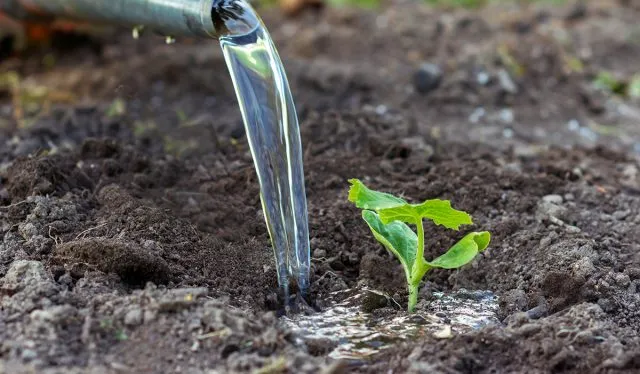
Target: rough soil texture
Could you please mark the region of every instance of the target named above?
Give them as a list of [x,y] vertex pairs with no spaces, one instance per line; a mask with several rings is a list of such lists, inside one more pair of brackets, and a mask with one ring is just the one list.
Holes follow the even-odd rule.
[[[222,372],[505,373],[640,373],[640,101],[596,90],[591,82],[601,71],[610,71],[620,79],[630,79],[640,64],[639,4],[634,1],[593,1],[557,8],[500,6],[478,11],[445,11],[399,2],[375,12],[348,10],[310,10],[290,20],[268,10],[263,13],[285,62],[300,113],[310,214],[311,248],[313,254],[312,297],[321,306],[331,292],[364,285],[387,292],[402,305],[407,301],[403,275],[394,259],[372,239],[358,212],[346,200],[347,178],[363,178],[371,187],[416,199],[445,198],[474,216],[474,229],[490,230],[494,236],[490,248],[470,265],[456,272],[435,271],[422,287],[420,308],[429,308],[429,293],[434,290],[487,289],[499,295],[501,324],[443,340],[430,336],[397,345],[366,361],[345,363],[331,362],[322,348],[306,346],[277,322],[279,309],[275,268],[260,208],[257,183],[229,77],[220,52],[214,42],[188,41],[165,47],[153,35],[134,42],[126,33],[71,50],[39,52],[23,61],[7,60],[0,65],[3,76],[18,72],[19,82],[0,85],[0,373]],[[429,258],[464,235],[426,225]]]

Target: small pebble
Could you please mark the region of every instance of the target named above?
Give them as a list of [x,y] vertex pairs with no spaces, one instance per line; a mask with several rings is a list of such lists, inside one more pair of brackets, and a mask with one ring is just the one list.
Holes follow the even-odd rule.
[[550,194],[552,195],[547,195],[542,198],[544,202],[550,203],[558,205],[563,203],[563,197],[559,195],[555,194]]
[[572,173],[579,178],[583,176],[583,173],[581,168],[577,167],[572,170]]
[[538,306],[533,308],[527,311],[526,314],[529,318],[534,320],[543,317],[547,314],[547,307],[544,305],[540,305]]
[[500,112],[499,116],[501,121],[507,124],[509,124],[513,122],[514,120],[514,114],[512,110],[510,109],[502,109]]
[[510,75],[505,69],[501,69],[498,73],[498,78],[500,86],[505,92],[512,94],[517,94],[518,92],[518,88],[517,86],[512,79]]
[[417,92],[423,94],[427,94],[433,91],[439,87],[441,83],[443,75],[443,71],[438,65],[430,63],[423,63],[414,75],[414,86]]
[[26,349],[22,351],[21,358],[26,361],[35,359],[38,355],[36,351],[30,349]]
[[580,129],[580,125],[578,121],[576,119],[572,119],[568,122],[567,126],[570,131],[577,131]]
[[588,140],[593,142],[597,141],[598,137],[598,136],[594,131],[587,127],[581,127],[579,130],[579,135]]
[[582,231],[579,227],[571,225],[565,225],[565,228],[567,232],[572,233],[580,233]]
[[487,85],[489,83],[490,79],[490,75],[487,73],[483,71],[481,72],[479,72],[476,76],[477,83],[483,86]]
[[376,114],[381,115],[383,115],[387,113],[388,112],[388,108],[384,105],[378,105],[375,109]]
[[485,115],[486,114],[486,110],[484,108],[480,107],[475,109],[469,117],[469,122],[474,123],[474,124],[479,122]]
[[451,326],[447,325],[443,328],[443,329],[434,333],[433,336],[438,339],[447,339],[452,337],[453,336],[451,328]]
[[143,319],[143,315],[142,311],[138,308],[134,308],[126,313],[124,321],[125,325],[130,326],[136,326],[141,324]]

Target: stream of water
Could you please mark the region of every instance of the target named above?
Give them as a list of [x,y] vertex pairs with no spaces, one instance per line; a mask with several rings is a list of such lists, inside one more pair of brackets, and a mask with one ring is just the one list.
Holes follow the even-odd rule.
[[287,300],[292,283],[296,284],[299,291],[303,294],[308,290],[310,261],[307,208],[303,169],[302,152],[298,120],[289,86],[281,60],[270,36],[256,12],[245,1],[231,0],[222,0],[215,3],[212,12],[212,18],[216,29],[221,36],[219,40],[234,84],[260,186],[263,211],[275,255],[279,283]]

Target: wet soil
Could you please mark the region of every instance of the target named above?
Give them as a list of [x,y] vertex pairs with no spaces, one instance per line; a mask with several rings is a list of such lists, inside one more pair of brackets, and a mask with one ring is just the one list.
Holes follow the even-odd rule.
[[[3,61],[0,102],[0,373],[205,372],[522,373],[636,373],[640,366],[640,99],[597,90],[591,83],[603,70],[630,81],[640,63],[637,21],[640,9],[635,2],[594,1],[557,8],[496,6],[477,11],[447,11],[400,1],[377,11],[313,9],[287,20],[272,9],[262,12],[285,62],[301,117],[313,260],[311,298],[322,308],[333,292],[366,286],[386,293],[402,306],[407,299],[402,272],[393,258],[371,237],[357,210],[346,201],[347,178],[362,178],[372,187],[412,199],[445,198],[474,217],[474,229],[490,230],[494,237],[489,249],[463,270],[434,272],[422,286],[419,309],[428,310],[432,291],[489,290],[498,295],[500,324],[445,338],[430,335],[398,344],[366,360],[337,362],[327,358],[327,347],[301,340],[279,322],[276,273],[260,206],[256,179],[224,60],[215,43],[185,40],[167,47],[152,35],[135,42],[125,33],[97,37],[101,47],[78,45],[75,49],[39,51],[24,59]],[[427,225],[427,257],[433,257],[465,234]],[[369,308],[380,316],[404,314],[403,310],[380,304]]]

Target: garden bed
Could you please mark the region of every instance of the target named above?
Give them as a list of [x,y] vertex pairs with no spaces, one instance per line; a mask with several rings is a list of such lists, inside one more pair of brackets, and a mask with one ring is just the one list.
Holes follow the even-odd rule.
[[[630,81],[640,65],[640,50],[635,23],[640,13],[634,6],[589,1],[586,6],[512,8],[506,4],[479,11],[447,11],[399,2],[379,11],[313,9],[287,20],[271,9],[263,13],[282,55],[300,114],[309,207],[312,265],[311,300],[323,309],[351,289],[372,289],[390,296],[367,307],[369,324],[382,324],[404,315],[407,298],[404,276],[396,260],[373,239],[358,210],[347,201],[348,178],[362,178],[371,188],[418,199],[443,198],[475,217],[472,229],[492,232],[492,244],[473,263],[457,271],[434,271],[422,286],[418,311],[430,311],[433,292],[490,291],[498,297],[497,324],[448,335],[427,333],[395,343],[375,355],[355,360],[335,361],[327,357],[335,342],[305,339],[280,323],[275,266],[260,206],[257,183],[235,98],[221,53],[213,41],[188,41],[168,46],[151,36],[135,42],[125,32],[101,41],[100,47],[80,45],[72,51],[36,52],[21,62],[7,61],[0,65],[4,76],[18,76],[18,84],[2,86],[0,128],[0,372],[252,372],[412,372],[416,373],[553,372],[638,372],[640,360],[640,99],[593,88],[601,72],[612,72],[620,81]],[[427,258],[432,258],[464,235],[426,224]],[[44,52],[56,64],[42,66]],[[440,65],[442,76],[424,63]],[[14,111],[17,103],[25,104],[21,116]]]

